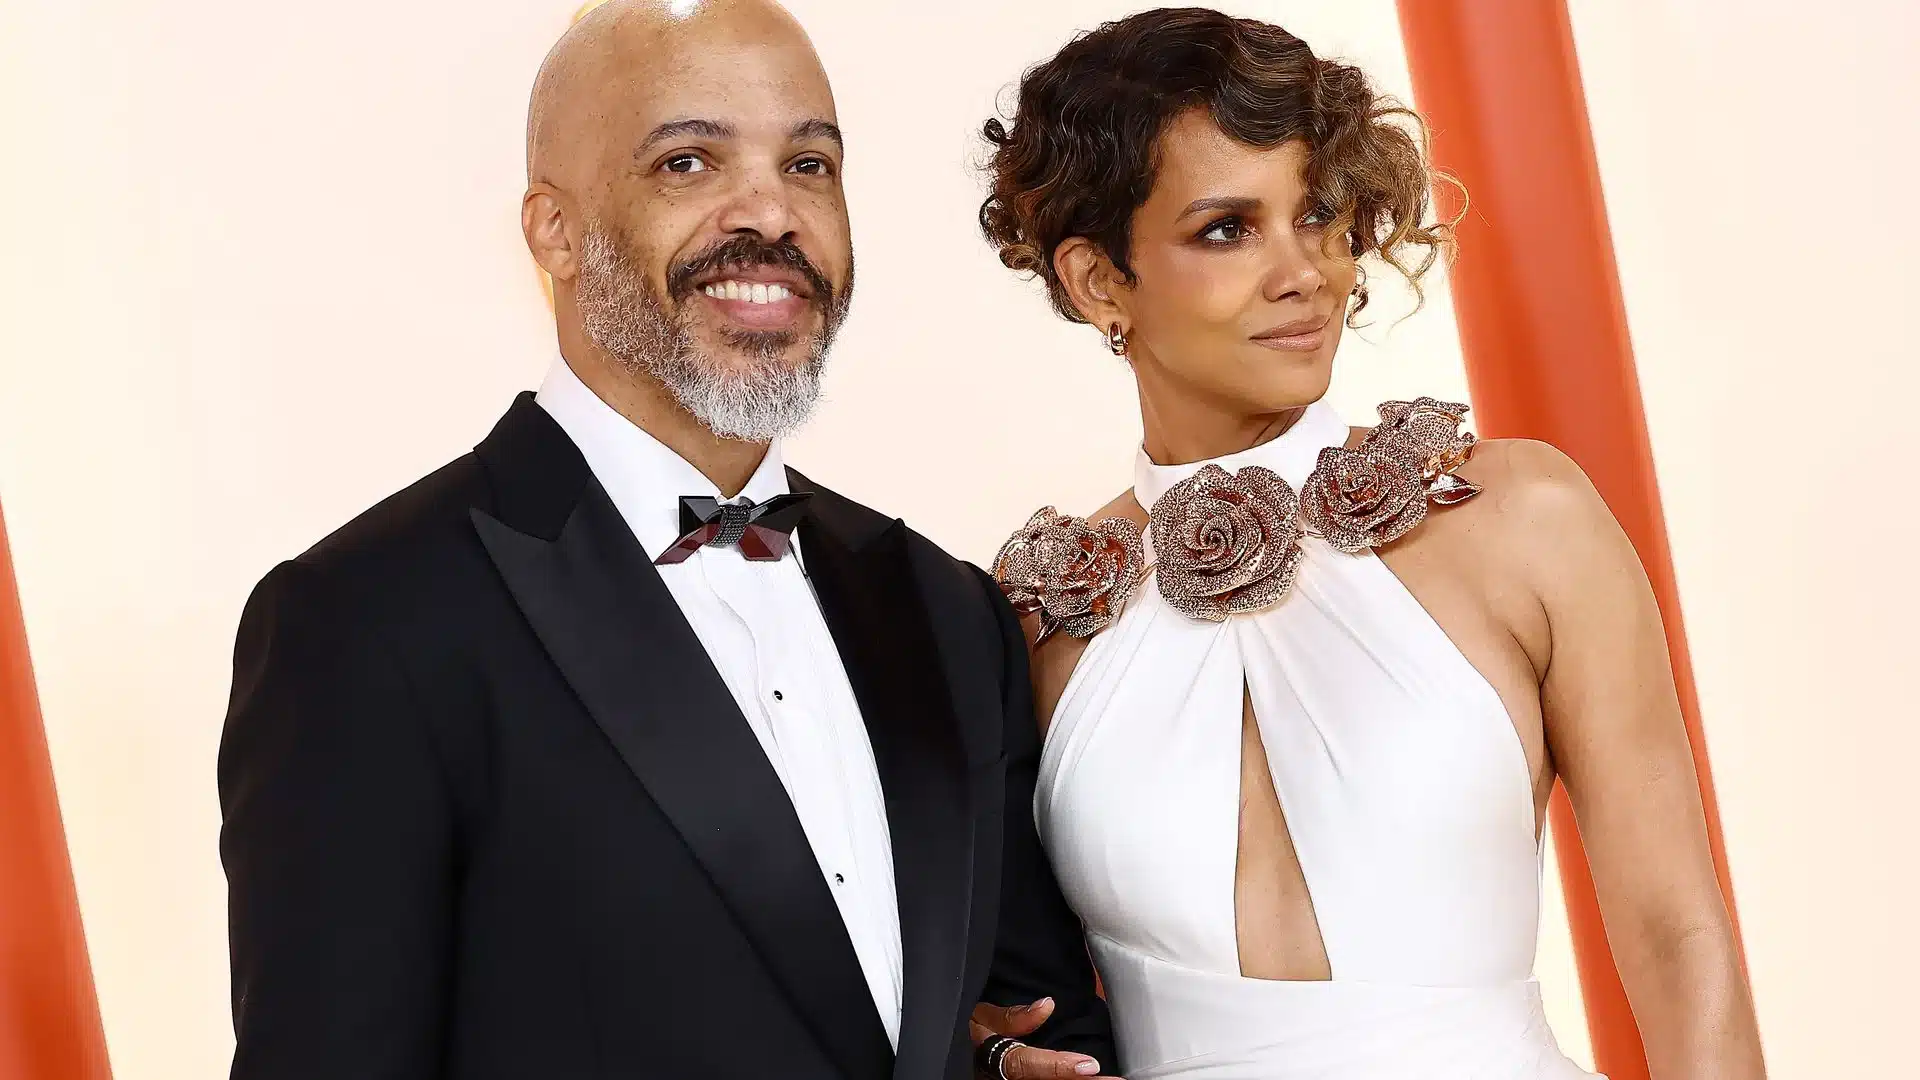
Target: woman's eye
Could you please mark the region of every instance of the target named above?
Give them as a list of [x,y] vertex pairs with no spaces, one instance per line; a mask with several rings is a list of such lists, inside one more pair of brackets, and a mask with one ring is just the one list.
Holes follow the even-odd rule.
[[1246,231],[1244,224],[1240,219],[1229,217],[1214,223],[1206,228],[1200,235],[1201,239],[1216,243],[1232,243],[1244,238]]
[[819,158],[806,158],[795,163],[791,167],[793,171],[806,175],[817,176],[831,175],[831,166],[826,160]]
[[681,154],[667,159],[663,166],[667,171],[675,173],[691,173],[707,171],[709,166],[702,158],[694,154]]
[[1317,208],[1304,215],[1300,220],[1300,227],[1311,228],[1321,228],[1330,225],[1337,215],[1331,210],[1324,208]]

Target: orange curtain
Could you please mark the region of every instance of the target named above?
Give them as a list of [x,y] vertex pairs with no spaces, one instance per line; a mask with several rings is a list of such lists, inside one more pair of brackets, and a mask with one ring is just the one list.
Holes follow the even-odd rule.
[[109,1080],[109,1071],[102,1028],[83,936],[76,896],[29,659],[23,621],[4,526],[0,516],[0,1076],[8,1080]]
[[[1400,0],[1398,7],[1418,105],[1433,126],[1436,163],[1465,183],[1472,211],[1460,229],[1461,257],[1450,277],[1478,426],[1488,436],[1537,438],[1557,445],[1586,470],[1634,542],[1660,603],[1706,810],[1716,868],[1730,908],[1733,898],[1640,394],[1569,18],[1563,0]],[[1598,1068],[1616,1080],[1648,1077],[1642,1043],[1607,945],[1590,874],[1564,790],[1555,791],[1551,817]]]

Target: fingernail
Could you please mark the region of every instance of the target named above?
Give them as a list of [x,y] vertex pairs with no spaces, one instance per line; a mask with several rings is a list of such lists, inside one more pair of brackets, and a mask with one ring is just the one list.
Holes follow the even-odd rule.
[[1099,1073],[1099,1065],[1097,1061],[1091,1060],[1087,1060],[1077,1063],[1074,1067],[1075,1072],[1082,1075],[1093,1075]]

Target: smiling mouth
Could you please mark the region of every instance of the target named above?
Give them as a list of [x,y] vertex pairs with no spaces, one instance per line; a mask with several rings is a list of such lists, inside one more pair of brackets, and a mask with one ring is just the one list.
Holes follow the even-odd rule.
[[815,308],[830,329],[838,296],[833,286],[790,239],[767,243],[745,233],[707,247],[669,273],[668,294],[705,312],[705,320],[725,338],[742,332],[753,335],[798,333],[812,324]]
[[699,290],[709,297],[719,300],[737,301],[759,305],[776,304],[797,296],[796,292],[786,284],[746,281],[731,278],[707,283]]
[[816,304],[801,282],[786,280],[765,280],[775,276],[757,268],[744,268],[695,286],[695,302],[710,306],[721,323],[722,332],[744,332],[750,334],[788,334],[798,332]]

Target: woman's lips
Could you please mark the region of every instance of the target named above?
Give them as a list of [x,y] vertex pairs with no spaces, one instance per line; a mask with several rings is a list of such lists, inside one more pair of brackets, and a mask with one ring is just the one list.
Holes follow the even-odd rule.
[[1262,346],[1283,351],[1313,351],[1322,347],[1327,339],[1327,327],[1331,317],[1325,316],[1312,320],[1299,320],[1278,326],[1253,336],[1252,341]]

